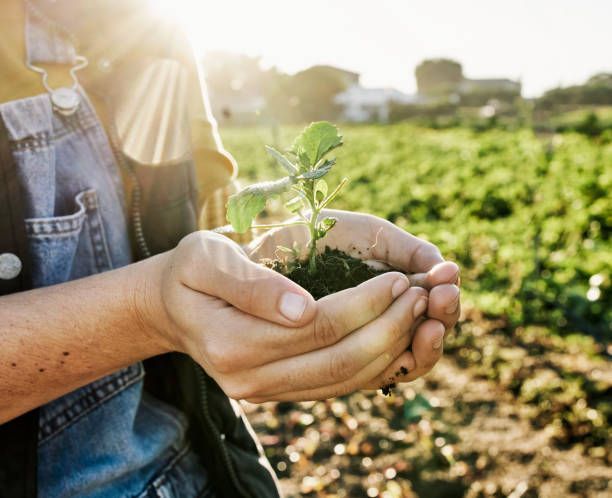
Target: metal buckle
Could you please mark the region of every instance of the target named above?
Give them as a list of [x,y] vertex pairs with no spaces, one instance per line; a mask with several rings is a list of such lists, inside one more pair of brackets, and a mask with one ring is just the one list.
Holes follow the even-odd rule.
[[49,94],[54,111],[64,116],[70,116],[76,112],[80,103],[80,96],[77,89],[79,85],[76,72],[84,68],[88,65],[88,61],[86,57],[82,56],[77,56],[75,65],[70,69],[70,73],[73,83],[71,87],[60,87],[55,89],[50,86],[48,82],[48,72],[43,68],[27,62],[26,64],[29,69],[42,75],[42,81],[43,85]]

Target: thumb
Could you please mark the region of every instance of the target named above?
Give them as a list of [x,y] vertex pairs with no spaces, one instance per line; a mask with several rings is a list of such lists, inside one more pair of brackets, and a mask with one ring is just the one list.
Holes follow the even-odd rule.
[[197,276],[193,274],[188,279],[195,283],[194,289],[219,298],[239,309],[254,316],[286,326],[299,327],[308,324],[316,315],[316,305],[313,297],[303,288],[277,272],[251,261],[238,245],[224,237],[224,241],[210,237],[207,244],[207,257],[198,266]]

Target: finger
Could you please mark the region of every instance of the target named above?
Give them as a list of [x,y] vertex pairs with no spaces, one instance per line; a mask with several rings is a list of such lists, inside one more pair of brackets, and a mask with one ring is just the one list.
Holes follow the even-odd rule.
[[427,304],[427,292],[419,288],[411,288],[405,292],[380,316],[332,346],[268,364],[246,373],[246,377],[256,386],[256,395],[268,395],[285,391],[300,391],[347,382],[352,385],[360,372],[381,355],[391,350],[398,341],[410,339],[409,334],[412,324],[425,311]]
[[447,261],[435,265],[431,270],[425,273],[418,273],[408,275],[412,286],[419,286],[428,289],[428,290],[438,285],[447,284],[459,285],[459,267],[453,262]]
[[360,259],[366,260],[370,259],[383,261],[393,267],[408,273],[426,272],[436,264],[444,261],[435,245],[418,238],[406,232],[390,222],[375,216],[338,210],[325,210],[321,213],[325,216],[332,216],[338,220],[334,229],[330,231],[325,241],[325,245],[343,250]]
[[[405,275],[394,271],[371,279],[354,288],[348,289],[320,299],[316,304],[317,310],[315,319],[304,327],[290,329],[243,313],[232,307],[220,306],[215,315],[213,333],[204,345],[208,348],[202,355],[212,359],[213,368],[220,373],[229,373],[238,370],[242,371],[333,345],[351,333],[380,316],[390,306],[393,301],[409,287],[409,282]],[[191,306],[196,309],[188,327],[197,328],[205,318],[197,312],[198,307]]]
[[418,326],[413,339],[411,350],[404,352],[379,375],[365,384],[362,388],[369,389],[377,389],[386,384],[412,381],[429,372],[441,357],[443,352],[444,326],[436,320],[427,320]]
[[374,376],[378,375],[384,370],[397,358],[404,353],[410,342],[410,334],[405,334],[393,345],[389,351],[384,352],[350,379],[333,384],[311,389],[275,393],[248,398],[248,401],[255,403],[261,403],[267,401],[304,401],[321,400],[344,395],[359,389],[362,385]]
[[374,259],[381,259],[397,269],[412,273],[427,272],[435,265],[444,261],[437,247],[430,243],[414,236],[391,223],[373,216],[370,222],[370,234],[374,243],[371,254]]
[[427,316],[430,318],[436,319],[443,323],[447,330],[453,328],[457,322],[460,312],[460,289],[455,285],[443,284],[435,287],[430,291],[428,310]]
[[221,235],[208,232],[198,239],[202,246],[199,251],[190,252],[199,256],[188,266],[190,273],[186,278],[186,284],[194,290],[217,297],[248,314],[285,326],[298,327],[310,322],[314,318],[316,311],[315,301],[309,293],[291,280],[272,270],[250,260],[238,245]]

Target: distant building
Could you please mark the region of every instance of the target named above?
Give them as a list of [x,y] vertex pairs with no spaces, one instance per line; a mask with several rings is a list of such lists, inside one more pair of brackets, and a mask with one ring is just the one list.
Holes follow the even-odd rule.
[[327,73],[334,76],[347,88],[351,86],[359,84],[360,74],[355,72],[329,65],[316,65],[310,67],[302,72],[311,71],[319,74],[323,73]]
[[510,105],[516,98],[521,96],[521,82],[505,78],[472,79],[464,77],[462,65],[454,60],[443,58],[423,60],[415,69],[415,76],[419,93],[423,97],[423,101],[429,103],[448,103],[469,106],[478,106],[485,105],[490,101],[496,100]]
[[334,102],[342,107],[342,119],[349,122],[365,122],[372,121],[383,122],[388,122],[392,104],[413,104],[418,102],[419,98],[415,95],[407,94],[392,88],[367,88],[354,84],[341,93],[337,94],[334,100]]

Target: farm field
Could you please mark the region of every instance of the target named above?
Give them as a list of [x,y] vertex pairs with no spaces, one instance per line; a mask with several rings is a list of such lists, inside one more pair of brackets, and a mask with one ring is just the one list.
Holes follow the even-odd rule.
[[[334,206],[371,213],[389,219],[405,229],[438,245],[445,256],[461,265],[464,315],[456,333],[447,341],[445,358],[428,377],[403,387],[387,398],[375,393],[359,393],[326,402],[248,406],[249,415],[288,496],[347,497],[476,497],[483,496],[600,497],[612,495],[610,416],[612,412],[612,368],[609,362],[612,316],[610,227],[612,223],[612,143],[604,137],[597,140],[571,133],[538,137],[529,130],[476,132],[462,128],[434,130],[401,124],[384,126],[340,126],[345,139],[331,182],[347,175],[351,181]],[[242,183],[276,177],[276,167],[264,152],[264,143],[286,148],[299,128],[235,128],[221,129],[225,146],[239,162]],[[268,215],[280,216],[280,205]]]

